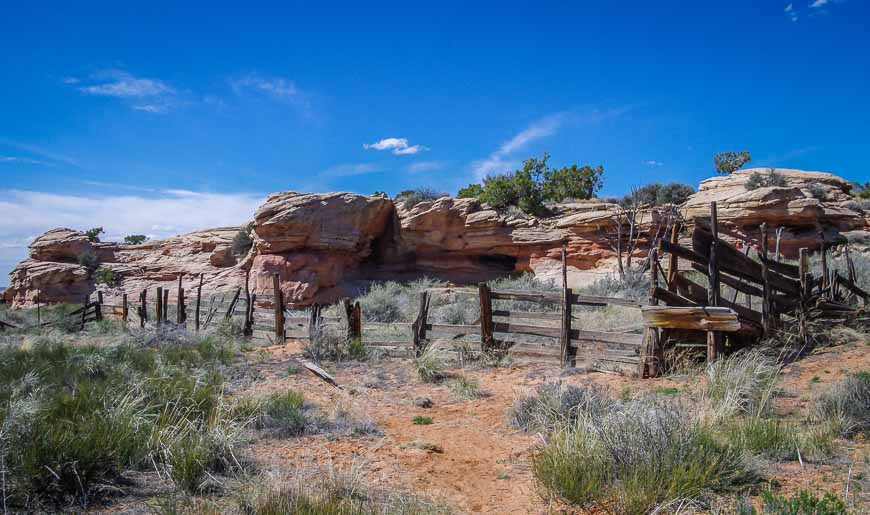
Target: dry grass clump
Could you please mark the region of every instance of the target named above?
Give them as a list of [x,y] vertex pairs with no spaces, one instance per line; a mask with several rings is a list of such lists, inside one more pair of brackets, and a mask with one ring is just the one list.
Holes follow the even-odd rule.
[[814,402],[813,414],[817,420],[830,422],[842,436],[849,437],[859,434],[870,435],[870,372],[862,371],[850,374],[841,381],[835,384],[827,391],[822,393]]
[[255,513],[259,515],[337,515],[352,514],[391,515],[418,514],[422,515],[451,513],[450,509],[442,503],[396,488],[377,488],[366,483],[358,469],[352,466],[349,470],[340,470],[332,467],[296,471],[292,476],[279,478],[260,477],[243,485],[236,501],[241,513]]
[[479,381],[475,378],[462,375],[457,375],[449,379],[449,386],[452,391],[461,397],[469,400],[483,398],[489,396],[488,392],[481,388]]
[[447,360],[446,351],[430,344],[423,351],[414,361],[414,366],[420,380],[425,383],[434,383],[446,378],[445,369],[447,365]]
[[772,406],[776,386],[781,374],[780,366],[771,358],[758,351],[748,351],[727,357],[707,366],[706,370],[707,382],[703,394],[703,416],[708,423],[715,424],[741,414],[755,416],[764,415]]

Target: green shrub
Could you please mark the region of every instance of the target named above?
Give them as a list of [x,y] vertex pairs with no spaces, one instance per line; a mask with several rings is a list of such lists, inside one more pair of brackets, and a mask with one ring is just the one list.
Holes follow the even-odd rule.
[[418,416],[420,415],[413,417],[413,423],[416,425],[429,425],[433,423],[433,419],[431,417],[423,416]]
[[828,200],[827,195],[827,191],[823,185],[814,182],[810,184],[807,188],[812,197],[818,200],[823,202]]
[[772,461],[791,460],[797,459],[797,454],[800,444],[798,440],[798,428],[794,425],[775,418],[745,417],[732,422],[726,434],[730,435],[730,440],[734,445],[747,450],[755,456],[760,456]]
[[411,208],[422,202],[433,201],[443,197],[449,197],[449,193],[440,192],[430,188],[418,188],[411,190],[405,190],[396,195],[394,200],[396,203],[403,202],[406,208]]
[[90,251],[86,251],[78,255],[77,261],[79,265],[83,266],[87,271],[88,275],[90,276],[99,268],[100,264],[99,260],[95,253]]
[[848,511],[844,501],[833,493],[827,492],[821,497],[803,489],[790,498],[767,491],[761,493],[763,505],[763,513],[773,513],[779,515],[846,515]]
[[670,204],[683,204],[695,191],[692,186],[685,184],[672,182],[665,185],[656,182],[642,187],[632,194],[626,195],[617,202],[624,206],[631,206],[637,201],[642,205],[656,206]]
[[247,255],[253,246],[253,240],[252,236],[253,228],[253,223],[248,223],[237,232],[233,239],[231,248],[234,255],[239,257]]
[[281,435],[299,435],[304,432],[306,425],[306,417],[303,410],[304,400],[302,393],[294,390],[288,390],[271,393],[262,402],[262,416],[257,423],[260,428],[276,429]]
[[94,227],[84,232],[90,242],[100,242],[99,235],[105,232],[102,227]]
[[117,279],[112,269],[105,267],[99,267],[94,274],[94,279],[97,284],[104,284],[111,287],[116,285]]
[[144,235],[128,235],[124,237],[124,243],[131,245],[140,245],[146,241],[147,237]]
[[713,159],[714,164],[717,174],[728,175],[738,170],[751,160],[751,155],[747,150],[735,152],[731,151],[714,154]]
[[606,391],[597,387],[581,388],[570,385],[563,386],[556,383],[547,383],[542,385],[533,393],[521,396],[515,401],[509,413],[509,421],[514,427],[527,431],[540,431],[551,432],[560,427],[573,426],[581,417],[598,416],[611,409],[615,402],[607,395]]
[[746,190],[755,190],[764,187],[786,187],[788,184],[787,180],[784,174],[771,169],[767,173],[753,172],[750,176],[745,185]]
[[457,198],[478,198],[482,195],[483,191],[483,186],[477,183],[474,183],[460,189],[457,194]]

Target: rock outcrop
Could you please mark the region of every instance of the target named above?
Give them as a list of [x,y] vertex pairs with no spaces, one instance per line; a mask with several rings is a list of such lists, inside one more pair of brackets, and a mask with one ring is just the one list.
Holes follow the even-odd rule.
[[[801,247],[818,248],[820,241],[820,232],[824,232],[826,242],[843,242],[850,236],[859,238],[868,228],[868,220],[859,205],[849,193],[852,185],[847,181],[830,173],[783,169],[743,169],[730,175],[711,178],[701,182],[698,192],[690,197],[682,208],[684,216],[690,220],[695,217],[710,217],[710,203],[715,201],[721,230],[739,244],[748,241],[756,246],[760,237],[759,227],[765,221],[771,229],[771,246],[775,245],[774,230],[782,228],[780,247],[782,254],[790,259],[796,257]],[[780,173],[785,181],[785,186],[770,186],[748,189],[747,184],[753,174],[767,174]]]
[[[304,194],[289,192],[271,195],[255,214],[252,226],[253,247],[246,256],[237,256],[231,247],[240,227],[212,229],[139,245],[90,242],[84,233],[68,229],[53,229],[31,243],[30,256],[12,272],[4,299],[16,306],[32,306],[38,291],[43,302],[78,302],[97,287],[89,270],[78,263],[82,255],[92,254],[118,278],[117,290],[133,295],[160,285],[174,288],[179,276],[190,292],[203,277],[205,294],[246,285],[262,299],[271,299],[274,274],[278,274],[286,303],[300,305],[331,301],[351,293],[364,282],[426,274],[466,283],[516,271],[531,271],[540,277],[561,280],[561,245],[566,245],[570,286],[578,286],[615,270],[616,205],[593,201],[552,206],[552,217],[534,218],[515,211],[499,212],[475,199],[444,198],[415,204],[395,203],[386,197],[344,193]],[[770,173],[766,170],[748,170],[703,181],[699,190],[680,209],[689,223],[695,217],[709,217],[710,201],[716,201],[722,232],[740,242],[757,240],[759,224],[766,221],[773,230],[783,227],[781,247],[785,255],[793,256],[801,246],[817,246],[820,229],[830,242],[851,235],[867,235],[867,217],[849,194],[850,183],[829,173],[777,170],[785,176],[786,186],[746,189],[746,183],[754,172]],[[659,210],[643,211],[642,230],[658,226]],[[644,256],[647,250],[641,244],[635,255]]]

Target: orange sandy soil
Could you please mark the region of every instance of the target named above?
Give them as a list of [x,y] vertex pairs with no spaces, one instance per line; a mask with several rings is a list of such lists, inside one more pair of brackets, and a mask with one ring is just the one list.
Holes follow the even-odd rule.
[[[267,467],[287,467],[315,463],[340,467],[356,466],[373,484],[402,486],[444,500],[461,512],[482,513],[542,513],[563,511],[563,507],[545,501],[538,493],[529,466],[529,456],[541,437],[517,431],[507,422],[507,413],[517,395],[547,381],[561,381],[566,384],[607,386],[616,396],[624,392],[636,393],[670,387],[686,393],[698,383],[699,376],[669,377],[643,380],[595,372],[568,375],[553,366],[530,364],[498,369],[452,371],[477,378],[490,397],[468,401],[456,395],[445,385],[421,384],[416,378],[409,359],[388,358],[372,364],[347,364],[328,368],[344,389],[334,389],[301,367],[296,375],[288,375],[287,366],[301,358],[298,345],[266,348],[265,359],[255,366],[262,377],[246,394],[257,394],[285,388],[299,389],[307,399],[327,410],[344,396],[376,422],[383,436],[339,437],[320,435],[297,438],[258,440],[252,447],[253,454]],[[870,500],[870,444],[859,441],[841,441],[841,456],[825,465],[792,463],[769,465],[767,477],[779,483],[783,492],[789,493],[805,488],[814,491],[833,490],[842,496],[851,467],[850,500],[866,509]],[[870,346],[855,343],[820,351],[786,368],[782,384],[785,398],[780,407],[783,413],[799,415],[815,391],[828,386],[849,371],[870,370]],[[442,453],[406,447],[416,439],[440,445]],[[415,397],[430,397],[434,406],[427,409],[414,406]],[[433,418],[432,425],[416,425],[411,421],[416,414]]]

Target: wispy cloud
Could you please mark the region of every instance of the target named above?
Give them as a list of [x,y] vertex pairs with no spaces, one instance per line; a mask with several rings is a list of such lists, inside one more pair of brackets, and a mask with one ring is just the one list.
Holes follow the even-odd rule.
[[580,114],[572,112],[562,112],[553,114],[537,120],[505,142],[494,152],[484,159],[474,161],[471,165],[471,170],[477,180],[482,180],[489,175],[494,175],[508,172],[516,168],[519,164],[519,160],[513,155],[520,150],[524,150],[532,143],[551,136],[566,126],[574,126],[597,123],[609,118],[619,116],[628,111],[629,107],[613,109],[592,111],[586,114]]
[[[252,219],[255,211],[267,195],[252,193],[227,194],[162,190],[153,195],[73,195],[8,189],[0,191],[0,212],[14,213],[15,216],[0,217],[0,284],[4,284],[9,272],[14,264],[26,256],[26,246],[33,237],[55,227],[65,227],[84,229],[95,226],[103,226],[107,232],[105,240],[118,241],[128,234],[146,234],[153,240],[212,227],[240,225]],[[166,220],[172,220],[172,225],[167,225]],[[10,250],[1,251],[5,245]]]
[[784,9],[786,15],[792,22],[796,22],[798,19],[798,14],[794,7],[792,3],[788,3]]
[[81,167],[77,159],[67,155],[61,154],[38,145],[7,139],[0,139],[0,145],[8,146],[32,155],[37,156],[43,161],[47,161],[53,164],[63,164],[79,168]]
[[274,100],[291,104],[306,110],[310,109],[308,96],[296,86],[294,82],[286,78],[250,73],[239,77],[231,78],[229,82],[230,86],[235,93],[240,96],[250,93],[261,95]]
[[654,167],[660,167],[664,165],[664,163],[656,160],[646,160],[641,163],[647,166]]
[[446,167],[446,163],[438,161],[421,161],[419,162],[413,163],[407,166],[406,169],[409,173],[420,173],[424,172],[441,170]]
[[21,164],[36,165],[51,166],[55,166],[54,164],[46,161],[41,160],[15,156],[8,156],[0,155],[0,163]]
[[809,7],[815,9],[823,7],[831,2],[829,1],[831,0],[814,0],[810,5]]
[[809,153],[817,151],[820,148],[816,146],[807,146],[790,150],[780,154],[771,155],[759,160],[759,164],[778,165]]
[[410,155],[429,150],[429,148],[421,145],[410,145],[407,138],[399,138],[391,137],[382,139],[375,143],[369,144],[363,144],[363,149],[371,149],[380,151],[387,150],[391,150],[394,155]]
[[319,175],[324,178],[328,178],[345,177],[361,175],[377,172],[382,170],[382,168],[376,164],[366,163],[346,163],[333,166],[323,171]]
[[170,111],[173,106],[177,105],[177,91],[161,79],[136,77],[124,70],[111,69],[101,71],[89,77],[84,85],[79,85],[84,80],[70,76],[62,81],[66,84],[77,85],[78,91],[89,95],[107,97],[127,101],[132,109],[154,114],[164,114]]
[[132,98],[137,99],[175,94],[175,91],[169,85],[159,79],[145,78],[138,78],[125,71],[119,70],[107,70],[96,75],[99,83],[80,87],[79,90],[88,94],[121,98]]

